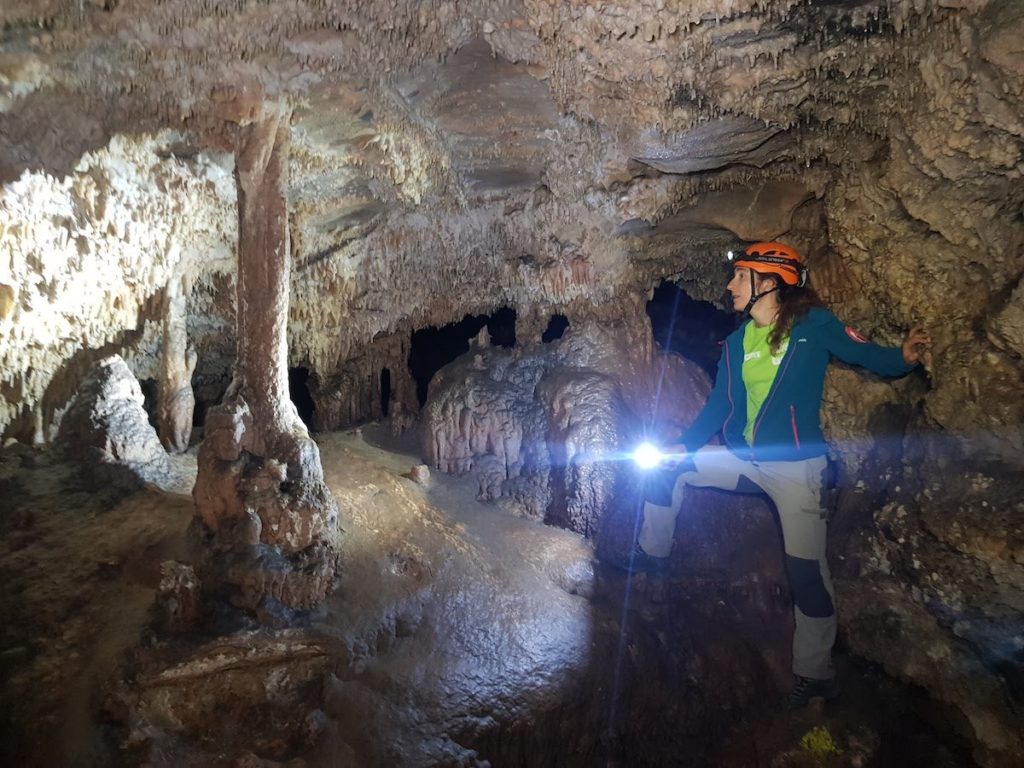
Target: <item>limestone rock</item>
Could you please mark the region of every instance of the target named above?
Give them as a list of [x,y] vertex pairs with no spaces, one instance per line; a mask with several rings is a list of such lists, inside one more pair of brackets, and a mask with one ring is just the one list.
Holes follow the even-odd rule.
[[427,486],[430,481],[430,474],[429,467],[425,464],[419,464],[414,466],[410,469],[409,476],[412,481],[422,486]]
[[423,451],[432,466],[451,473],[476,472],[482,500],[504,499],[503,507],[527,517],[541,517],[548,522],[594,538],[602,528],[603,517],[619,503],[629,484],[630,466],[623,458],[632,439],[639,439],[645,423],[657,423],[661,439],[670,439],[695,416],[708,391],[708,381],[693,365],[672,354],[665,359],[648,357],[648,346],[629,344],[636,320],[620,324],[583,323],[556,343],[524,345],[510,354],[493,349],[474,350],[440,371],[432,382],[422,431]]
[[206,528],[206,561],[200,572],[210,595],[226,591],[231,602],[258,615],[269,615],[277,603],[293,610],[310,608],[323,599],[331,585],[338,562],[336,547],[338,508],[334,497],[324,483],[319,451],[288,397],[286,328],[289,302],[290,255],[286,203],[282,194],[288,175],[287,161],[289,108],[278,104],[259,110],[252,123],[239,127],[235,174],[239,204],[239,237],[237,296],[238,356],[225,402],[212,411],[209,436],[199,448],[197,481],[193,490],[198,518]]
[[[962,454],[935,436],[913,436],[907,440],[908,459],[887,477],[873,477],[862,489],[841,500],[838,516],[871,515],[871,523],[838,538],[843,559],[836,575],[841,624],[854,652],[882,663],[890,673],[925,687],[933,696],[960,710],[971,728],[979,763],[1008,767],[1017,761],[1024,742],[1018,709],[1023,694],[1024,666],[1017,640],[1024,632],[1022,588],[1024,584],[1024,566],[1018,554],[1024,541],[1020,475],[994,480],[999,468],[970,455]],[[888,492],[880,494],[879,484],[884,484]]]
[[1024,357],[1024,280],[1016,286],[1005,305],[991,318],[989,325],[990,333],[990,339],[1000,347],[1010,352],[1019,358]]
[[81,464],[83,477],[91,488],[99,489],[109,485],[131,488],[144,483],[166,484],[174,477],[170,462],[143,408],[143,396],[137,381],[121,357],[114,355],[101,361],[92,374],[82,382],[79,392],[62,420],[58,440],[65,452]]
[[[202,461],[222,461],[220,482],[201,485],[207,520],[238,535],[226,549],[295,546],[316,538],[317,516],[292,524],[268,494],[279,479],[317,481],[311,444],[298,440],[275,454],[277,434],[288,434],[286,368],[308,368],[321,429],[383,416],[383,368],[393,375],[393,429],[401,432],[419,416],[404,365],[411,332],[508,305],[520,314],[533,341],[545,318],[561,313],[581,334],[564,345],[557,365],[514,361],[477,349],[488,372],[458,369],[471,380],[443,383],[459,393],[422,416],[437,428],[426,454],[450,470],[488,465],[483,492],[518,514],[543,517],[555,503],[548,416],[534,392],[543,379],[550,405],[591,391],[603,414],[581,419],[575,402],[561,402],[559,435],[585,445],[641,420],[653,405],[650,337],[621,326],[644,312],[635,299],[670,276],[696,297],[713,301],[724,284],[721,254],[746,238],[778,236],[806,252],[813,280],[843,319],[878,342],[895,344],[909,325],[924,322],[934,337],[934,364],[894,386],[847,371],[830,375],[823,412],[852,485],[871,450],[886,447],[893,462],[879,475],[900,476],[904,435],[939,429],[965,455],[998,461],[1012,479],[1022,456],[1020,276],[1024,270],[1022,7],[1016,0],[714,0],[583,3],[556,0],[375,3],[7,0],[0,5],[0,438],[43,445],[52,439],[77,386],[96,360],[117,349],[140,378],[159,380],[162,355],[178,360],[169,386],[167,444],[185,445],[187,354],[159,338],[157,296],[175,280],[188,280],[184,329],[198,356],[194,377],[201,418],[228,390],[238,346],[253,345],[288,351],[247,371],[279,388],[266,403],[244,395],[206,423],[213,440]],[[231,176],[238,130],[259,121],[266,101],[292,111],[277,198],[241,198]],[[882,661],[939,695],[963,698],[985,746],[978,759],[998,764],[1006,713],[957,677],[968,664],[903,663],[899,644],[864,643]],[[237,286],[283,258],[292,269],[274,295],[240,302]],[[580,499],[606,498],[609,475],[574,465],[566,473]],[[927,517],[929,502],[903,503],[889,490],[871,510],[886,527],[901,504],[911,516]],[[670,361],[665,382],[680,381],[673,403],[699,403],[701,386]],[[636,354],[622,355],[583,329],[592,320],[617,329]],[[958,654],[941,623],[924,616],[909,625]],[[1012,569],[983,546],[1011,602],[1020,594]],[[974,575],[975,556],[952,545],[949,568]],[[279,227],[260,252],[239,225]],[[996,648],[999,632],[985,630],[963,643]],[[911,589],[911,570],[895,568],[893,593]],[[255,329],[248,314],[263,305],[273,321]],[[247,276],[234,265],[236,251],[257,265]],[[953,464],[920,466],[945,481]],[[239,203],[273,215],[238,217]],[[243,483],[259,504],[235,499]]]
[[201,618],[201,585],[192,567],[175,561],[167,561],[161,564],[160,582],[157,590],[156,603],[160,626],[166,631],[173,633],[186,631],[197,627]]

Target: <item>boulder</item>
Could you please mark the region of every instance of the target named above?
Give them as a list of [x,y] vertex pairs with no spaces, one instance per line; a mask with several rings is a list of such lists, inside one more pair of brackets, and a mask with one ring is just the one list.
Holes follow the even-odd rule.
[[111,486],[124,489],[132,489],[150,483],[162,486],[172,481],[174,474],[168,457],[143,407],[144,398],[138,381],[120,356],[113,355],[99,361],[95,369],[83,382],[63,419],[58,433],[57,444],[70,458],[81,465],[83,480],[87,487],[97,490]]

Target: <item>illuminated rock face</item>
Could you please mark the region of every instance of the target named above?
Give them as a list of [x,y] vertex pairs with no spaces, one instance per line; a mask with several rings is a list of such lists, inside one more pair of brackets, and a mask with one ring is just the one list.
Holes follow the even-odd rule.
[[180,283],[172,282],[167,289],[163,323],[163,339],[159,389],[158,417],[161,442],[168,451],[180,453],[188,449],[191,434],[195,399],[192,384],[192,376],[197,360],[196,351],[189,345],[187,334],[186,295]]
[[268,597],[295,608],[308,608],[323,598],[334,577],[333,538],[337,531],[337,504],[324,484],[319,452],[288,397],[285,327],[288,315],[289,246],[287,216],[282,190],[286,178],[287,114],[278,109],[241,129],[235,163],[239,205],[238,290],[238,353],[234,377],[224,403],[208,412],[205,438],[198,453],[199,470],[194,494],[198,516],[213,535],[213,550],[206,574],[210,582],[225,582],[236,590],[234,602],[255,609]]
[[422,418],[422,453],[431,465],[448,473],[475,472],[480,480],[480,498],[498,501],[513,514],[536,518],[596,539],[611,512],[635,507],[636,485],[630,451],[642,439],[671,439],[694,418],[710,389],[710,382],[700,367],[673,354],[666,358],[652,355],[649,325],[635,317],[619,322],[579,321],[557,342],[525,344],[511,351],[483,347],[479,341],[464,357],[440,370],[432,381]]

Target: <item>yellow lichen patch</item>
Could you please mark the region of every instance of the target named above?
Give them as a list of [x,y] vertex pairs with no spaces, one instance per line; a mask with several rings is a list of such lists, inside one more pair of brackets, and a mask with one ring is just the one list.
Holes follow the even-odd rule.
[[817,756],[838,755],[842,753],[836,744],[831,734],[827,728],[823,726],[816,726],[803,735],[800,741],[800,748]]

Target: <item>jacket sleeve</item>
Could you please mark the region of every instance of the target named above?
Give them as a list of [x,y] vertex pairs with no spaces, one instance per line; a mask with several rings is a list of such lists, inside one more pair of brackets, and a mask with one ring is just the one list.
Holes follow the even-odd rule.
[[726,358],[729,353],[728,340],[723,347],[714,386],[703,408],[694,421],[679,438],[678,443],[686,446],[689,451],[695,451],[704,446],[722,426],[732,406],[728,394],[728,381],[729,369]]
[[825,346],[830,353],[841,361],[863,367],[881,376],[890,377],[898,377],[908,374],[915,366],[909,365],[904,361],[901,348],[877,345],[867,340],[851,328],[843,325],[831,312],[825,311],[821,327]]

